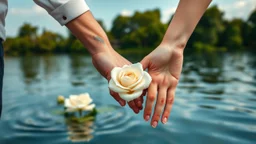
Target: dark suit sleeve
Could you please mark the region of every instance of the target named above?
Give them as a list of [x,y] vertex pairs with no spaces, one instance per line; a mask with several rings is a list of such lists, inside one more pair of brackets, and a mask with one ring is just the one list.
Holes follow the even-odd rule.
[[3,47],[1,39],[0,40],[0,117],[1,119],[2,107],[2,90],[3,82],[4,68],[4,54]]

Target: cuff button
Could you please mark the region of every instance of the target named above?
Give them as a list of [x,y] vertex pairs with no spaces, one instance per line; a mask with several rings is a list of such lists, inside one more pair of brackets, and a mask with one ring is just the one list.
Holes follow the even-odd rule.
[[63,16],[62,19],[65,20],[68,18],[65,16]]

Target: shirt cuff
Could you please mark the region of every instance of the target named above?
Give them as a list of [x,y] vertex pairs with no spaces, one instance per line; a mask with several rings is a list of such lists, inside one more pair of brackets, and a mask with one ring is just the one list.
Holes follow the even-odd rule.
[[65,25],[65,24],[79,16],[89,10],[89,8],[85,1],[83,0],[71,0],[66,3],[60,6],[51,12],[49,14],[58,21],[61,25]]

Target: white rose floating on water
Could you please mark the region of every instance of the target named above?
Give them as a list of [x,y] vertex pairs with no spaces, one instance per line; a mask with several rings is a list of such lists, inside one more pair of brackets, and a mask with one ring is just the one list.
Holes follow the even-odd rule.
[[65,99],[65,104],[64,104],[67,109],[65,110],[69,112],[82,111],[91,111],[95,108],[95,104],[90,104],[93,100],[91,99],[89,94],[87,93],[83,93],[85,94],[75,95],[69,95],[71,96],[67,99]]
[[115,67],[111,72],[111,79],[109,83],[109,88],[113,91],[117,93],[119,93],[120,97],[128,102],[137,98],[141,96],[143,92],[143,90],[148,88],[152,80],[151,76],[145,71],[143,69],[142,64],[138,63],[130,65],[125,65],[121,68],[122,67]]

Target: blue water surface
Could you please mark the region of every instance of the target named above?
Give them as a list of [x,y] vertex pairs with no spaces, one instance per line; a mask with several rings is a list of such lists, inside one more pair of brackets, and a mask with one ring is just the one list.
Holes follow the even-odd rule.
[[[99,75],[91,63],[90,57],[85,55],[62,55],[7,57],[5,59],[5,71],[3,93],[3,114],[0,123],[0,144],[60,144],[81,143],[104,144],[213,144],[256,144],[256,55],[245,53],[236,53],[234,54],[214,54],[210,55],[200,54],[196,54],[189,56],[185,56],[185,60],[182,75],[176,93],[175,101],[169,121],[166,125],[161,124],[155,129],[151,127],[149,123],[143,120],[143,111],[136,115],[127,107],[121,108],[108,93],[107,81]],[[89,92],[98,108],[108,108],[109,110],[98,114],[95,121],[91,121],[85,122],[81,125],[69,124],[65,122],[65,117],[58,112],[64,109],[56,104],[56,99],[58,95],[63,95],[67,97],[71,94],[79,94],[85,92]],[[139,61],[142,57],[142,55],[133,54],[125,56],[133,62]]]

